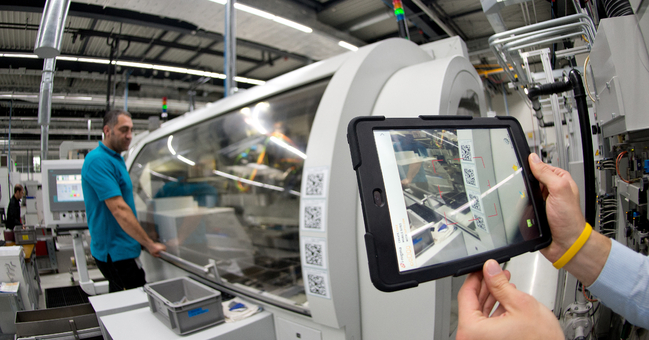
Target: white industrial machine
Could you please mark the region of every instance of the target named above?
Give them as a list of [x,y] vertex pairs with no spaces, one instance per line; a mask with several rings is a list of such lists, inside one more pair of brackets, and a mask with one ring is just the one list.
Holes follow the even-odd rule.
[[73,250],[81,287],[88,295],[103,294],[108,292],[108,281],[94,282],[89,276],[83,239],[84,233],[88,228],[81,179],[81,171],[83,164],[83,159],[80,160],[45,160],[41,162],[44,223],[46,227],[55,229],[57,234],[68,233],[73,237]]
[[[403,39],[390,39],[302,68],[163,124],[161,128],[141,137],[128,152],[127,166],[130,172],[139,219],[150,235],[158,234],[174,254],[161,260],[145,255],[141,256],[149,280],[165,279],[179,274],[178,267],[196,279],[223,291],[253,299],[273,314],[274,339],[448,339],[457,327],[456,296],[464,278],[448,278],[427,283],[416,288],[389,294],[376,290],[370,281],[363,235],[364,231],[357,187],[346,138],[347,124],[353,117],[361,115],[382,115],[392,117],[426,115],[461,115],[487,116],[481,79],[467,58],[465,43],[456,37],[423,48]],[[174,213],[156,212],[150,202],[164,197],[189,197],[195,201],[195,207]],[[549,285],[547,294],[552,297],[546,304],[553,306],[556,287]],[[225,215],[200,213],[215,208],[226,209]],[[542,273],[537,277],[551,278],[553,274]],[[210,273],[214,265],[219,275]],[[545,290],[537,286],[536,295]],[[518,285],[528,288],[529,282]]]

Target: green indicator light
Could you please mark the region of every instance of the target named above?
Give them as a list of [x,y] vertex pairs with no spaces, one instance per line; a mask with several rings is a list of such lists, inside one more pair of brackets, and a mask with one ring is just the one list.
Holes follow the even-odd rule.
[[400,15],[398,14],[405,15],[404,12],[405,11],[401,8],[397,8],[396,10],[395,8],[395,15]]
[[163,109],[167,109],[167,105],[165,103],[162,107]]
[[527,219],[527,225],[528,227],[532,227],[533,225],[533,223],[531,219]]

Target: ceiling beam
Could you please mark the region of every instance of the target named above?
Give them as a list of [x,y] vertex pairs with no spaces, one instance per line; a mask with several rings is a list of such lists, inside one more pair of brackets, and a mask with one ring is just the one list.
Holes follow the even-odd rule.
[[[222,42],[224,38],[222,34],[205,31],[190,23],[180,20],[168,18],[132,11],[107,7],[71,2],[69,11],[67,15],[71,16],[110,21],[160,29],[167,31],[176,32],[187,35],[193,35],[217,41]],[[3,0],[0,6],[0,11],[18,11],[36,13],[42,13],[45,4],[45,0]],[[237,45],[268,52],[297,60],[306,64],[313,62],[312,58],[298,54],[281,50],[276,48],[247,40],[237,38]]]
[[484,13],[483,9],[481,7],[475,9],[459,13],[455,14],[449,16],[450,19],[455,19],[457,18],[466,16],[479,13]]
[[322,6],[316,11],[321,12],[330,9],[348,0],[328,0],[328,1],[322,4]]
[[[80,55],[84,55],[85,53],[90,40],[91,39],[85,39],[82,45],[82,46],[78,52]],[[91,23],[88,28],[90,30],[94,30],[98,21],[98,19],[93,19]]]
[[[156,55],[152,60],[155,61],[159,61],[161,57],[171,49],[171,47],[167,46]],[[178,43],[184,36],[183,34],[178,34],[178,36],[171,42],[175,43]]]
[[[185,61],[185,62],[183,63],[188,65],[203,54],[204,53],[198,52],[196,53]],[[214,41],[203,48],[207,49],[211,49],[214,46],[218,44],[220,42]]]
[[251,73],[265,66],[270,65],[276,61],[282,58],[281,56],[279,57],[273,57],[269,55],[269,60],[258,64],[242,72],[240,75],[245,77],[247,76]]
[[[179,80],[165,79],[159,79],[148,77],[130,75],[129,79],[129,83],[134,83],[142,85],[148,85],[182,89],[188,89],[192,87],[193,83]],[[80,79],[98,81],[107,81],[107,76],[105,73],[91,72],[78,72],[66,70],[57,70],[54,74],[55,78],[61,78]],[[41,77],[42,71],[38,70],[19,68],[14,68],[8,69],[0,68],[0,75],[31,76]],[[223,86],[214,85],[205,83],[197,86],[196,89],[203,91],[221,93],[225,92]],[[36,88],[38,88],[40,84],[35,84]],[[7,86],[5,85],[0,87],[0,89]]]
[[[402,5],[403,9],[406,16],[417,28],[421,30],[427,35],[428,35],[431,40],[438,40],[446,37],[446,35],[440,35],[414,11],[409,7],[403,4]],[[396,23],[396,18],[395,21]]]
[[[115,34],[110,32],[86,30],[82,29],[74,30],[68,29],[67,31],[79,33],[80,36],[89,37],[93,37],[116,38],[122,41],[128,41],[142,43],[146,44],[149,43],[153,45],[166,47],[167,48],[172,48],[189,51],[194,51],[198,53],[207,54],[222,57],[224,57],[224,53],[222,52],[190,45],[182,44],[175,42],[171,42],[158,39],[151,40],[150,38],[129,35],[119,34]],[[257,64],[262,61],[257,59],[241,56],[237,56],[237,61],[243,61]],[[152,60],[156,62],[156,59]]]
[[142,59],[144,59],[149,52],[156,46],[152,44],[153,39],[154,40],[161,40],[165,35],[169,33],[169,31],[163,31],[156,37],[158,38],[152,38],[147,48],[142,54]]

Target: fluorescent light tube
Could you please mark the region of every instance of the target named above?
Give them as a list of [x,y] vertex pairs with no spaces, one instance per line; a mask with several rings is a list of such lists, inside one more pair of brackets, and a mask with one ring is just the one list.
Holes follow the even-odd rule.
[[349,50],[353,51],[357,51],[358,49],[358,47],[344,41],[340,41],[339,40],[338,45]]

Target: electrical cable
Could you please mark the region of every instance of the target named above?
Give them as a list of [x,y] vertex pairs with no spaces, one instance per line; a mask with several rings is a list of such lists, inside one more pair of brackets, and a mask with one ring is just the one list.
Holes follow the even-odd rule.
[[592,96],[589,88],[587,76],[587,68],[589,61],[589,59],[590,55],[588,55],[585,60],[584,65],[584,74],[583,76],[584,80],[584,84],[586,92],[588,96],[594,104],[595,102],[596,104],[596,99]]
[[600,220],[606,219],[608,217],[615,214],[617,212],[610,212],[603,216],[600,216]]
[[624,182],[628,184],[631,184],[632,182],[623,178],[619,171],[619,162],[623,157],[626,153],[627,154],[629,153],[627,151],[623,151],[617,156],[616,163],[616,172],[619,178]]
[[591,299],[587,296],[585,287],[584,287],[582,283],[582,291],[583,295],[587,301],[592,302],[598,302],[598,300],[596,299]]

